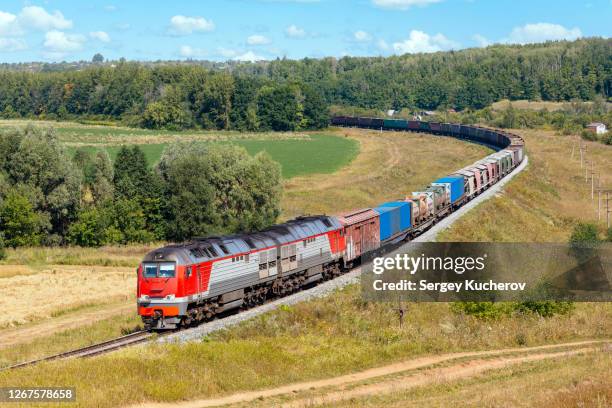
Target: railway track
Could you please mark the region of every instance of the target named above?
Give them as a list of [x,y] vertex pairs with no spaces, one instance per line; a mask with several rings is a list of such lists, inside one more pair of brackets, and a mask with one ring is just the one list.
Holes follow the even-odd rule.
[[8,370],[33,365],[41,362],[72,358],[82,358],[95,356],[147,341],[154,334],[146,331],[140,331],[103,342],[98,343],[77,349],[38,359],[20,363],[0,369],[2,370]]

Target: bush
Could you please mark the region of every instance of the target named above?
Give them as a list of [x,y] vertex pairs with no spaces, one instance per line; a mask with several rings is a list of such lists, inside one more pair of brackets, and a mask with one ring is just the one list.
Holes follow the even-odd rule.
[[498,319],[516,314],[524,315],[531,314],[537,314],[543,317],[551,317],[558,314],[562,315],[570,313],[574,308],[573,302],[559,301],[529,301],[525,302],[500,302],[496,303],[490,302],[454,302],[450,309],[457,314],[463,314],[473,316],[480,319]]
[[564,315],[569,313],[575,308],[573,302],[561,301],[531,301],[527,302],[521,302],[516,304],[514,308],[517,312],[524,314],[531,313],[536,313],[543,317],[551,317],[557,314]]
[[608,145],[612,145],[612,132],[608,132],[601,138],[601,142],[604,144]]
[[583,139],[589,141],[597,141],[597,136],[594,132],[587,130],[583,130],[581,133],[582,140]]
[[498,319],[511,314],[512,309],[509,303],[505,302],[498,303],[488,302],[455,302],[451,307],[452,311],[458,314],[464,314],[473,316],[482,319]]

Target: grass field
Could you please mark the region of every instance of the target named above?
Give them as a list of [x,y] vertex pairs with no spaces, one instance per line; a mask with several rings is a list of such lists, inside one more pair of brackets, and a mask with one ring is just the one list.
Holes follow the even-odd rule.
[[[227,394],[239,390],[259,389],[297,381],[335,376],[419,355],[464,350],[480,350],[521,345],[534,345],[589,338],[610,338],[612,334],[612,307],[608,304],[578,304],[570,315],[548,318],[520,315],[484,322],[471,317],[452,313],[447,304],[422,303],[409,306],[405,326],[399,327],[394,305],[363,302],[357,286],[351,286],[331,296],[268,313],[234,328],[213,334],[201,343],[140,347],[93,359],[53,362],[8,373],[0,371],[0,386],[75,385],[82,396],[77,406],[114,406],[151,400],[170,401]],[[512,181],[498,198],[482,204],[444,234],[442,239],[467,240],[565,241],[576,220],[594,220],[593,205],[576,161],[569,161],[572,139],[539,132],[526,132],[531,163],[529,170]],[[307,202],[306,212],[331,212],[375,203],[422,185],[483,155],[487,149],[444,138],[347,130],[347,134],[360,142],[361,152],[351,164],[334,175],[297,177],[287,182],[287,192],[283,206],[286,216],[301,210],[299,202]],[[480,406],[494,403],[498,398],[509,405],[528,406],[531,396],[543,406],[573,406],[566,400],[579,402],[597,396],[610,387],[609,376],[599,375],[606,365],[583,358],[575,358],[562,363],[544,362],[500,371],[496,375],[448,385],[443,384],[388,397],[389,406],[404,406],[414,397],[425,405],[441,406],[460,405],[468,392],[486,393],[488,383],[498,387],[484,395],[467,398],[465,405]],[[74,328],[0,351],[0,362],[18,361],[21,349],[30,357],[35,357],[38,349],[48,353],[58,351],[61,337],[80,338],[67,343],[72,347],[117,333],[119,327],[104,319],[86,329]],[[610,168],[610,151],[599,145],[592,155],[604,171]],[[380,406],[381,400],[375,398],[355,401],[354,406]],[[29,259],[61,259],[61,253],[31,254]],[[122,314],[118,321],[123,330],[135,323]],[[434,150],[446,159],[431,160]],[[551,393],[542,393],[538,387],[550,387]],[[114,258],[101,251],[99,259]],[[569,385],[577,392],[563,394]],[[440,395],[428,395],[431,390],[440,390]],[[16,251],[9,259],[19,259]]]
[[[493,103],[491,106],[492,109],[497,110],[504,110],[511,104],[515,109],[536,110],[541,110],[556,111],[565,109],[571,106],[571,102],[563,102],[541,101],[536,101],[520,100],[510,101],[506,99]],[[592,102],[585,101],[587,102],[580,102],[580,104],[592,104]],[[607,103],[608,107],[612,107],[612,103]]]
[[53,127],[62,142],[66,145],[71,155],[80,147],[92,153],[102,149],[107,150],[113,161],[122,145],[140,145],[151,167],[157,163],[163,151],[168,144],[183,141],[194,141],[204,143],[230,143],[244,147],[252,155],[264,150],[281,165],[283,178],[288,179],[299,175],[332,173],[351,162],[357,156],[359,145],[355,140],[331,133],[302,132],[284,133],[273,132],[265,133],[245,133],[218,131],[194,131],[176,132],[105,126],[82,125],[68,122],[33,122],[0,120],[0,127],[22,127],[30,123],[43,127]]
[[[591,183],[585,183],[585,170],[580,168],[578,146],[574,137],[556,135],[552,132],[517,130],[525,139],[530,162],[529,167],[507,186],[502,194],[480,205],[439,236],[439,241],[468,241],[547,242],[566,242],[576,222],[580,220],[597,223],[597,200],[591,200]],[[587,158],[594,163],[594,168],[601,176],[601,187],[612,188],[612,146],[607,146],[593,142],[587,142]],[[605,216],[599,223],[603,233]],[[572,146],[575,146],[574,158],[571,160]]]
[[602,352],[592,355],[570,357],[562,359],[528,363],[501,369],[488,371],[467,380],[451,381],[441,378],[434,385],[418,387],[409,391],[400,391],[390,394],[378,396],[373,395],[365,398],[354,398],[349,401],[318,406],[322,408],[382,407],[391,408],[424,407],[448,407],[452,406],[469,407],[503,407],[528,408],[536,406],[543,408],[568,408],[581,407],[604,408],[612,405],[612,388],[609,380],[612,376],[612,357],[609,353]]
[[[86,324],[87,320],[80,318],[98,304],[101,308],[109,308],[94,287],[97,278],[115,286],[116,295],[125,296],[124,305],[133,306],[133,271],[146,252],[161,244],[142,246],[88,248],[31,248],[7,249],[7,258],[0,262],[0,281],[16,293],[5,300],[10,304],[0,323],[6,326],[18,326],[13,331],[21,330],[36,338],[38,333],[34,328],[44,319],[58,322],[58,330],[75,329],[80,325]],[[293,208],[293,215],[297,215],[296,200],[303,200],[313,206],[304,210],[330,213],[360,206],[372,205],[397,196],[397,190],[408,192],[413,187],[422,186],[436,177],[445,174],[486,154],[487,149],[480,146],[459,142],[452,139],[400,133],[394,134],[349,130],[346,135],[342,132],[336,132],[341,138],[353,141],[360,146],[360,152],[354,160],[337,173],[329,175],[314,175],[294,178],[286,182],[286,193],[282,205],[285,210]],[[47,278],[52,272],[54,279],[46,279],[45,291],[65,295],[47,303],[31,302],[28,310],[24,310],[22,300],[12,301],[20,293],[32,293],[42,276]],[[40,331],[47,338],[29,348],[28,358],[45,355],[49,350],[64,351],[75,343],[68,343],[63,347],[50,330]],[[83,338],[81,346],[93,341],[105,339],[109,332],[91,327],[92,332],[98,334]],[[69,281],[73,277],[84,289],[66,293],[64,286],[73,287]],[[11,360],[5,355],[12,350],[2,350],[2,339],[8,335],[0,332],[0,358]],[[431,165],[426,165],[435,150],[443,159]],[[62,315],[48,318],[62,310],[69,310]],[[107,273],[114,270],[125,272],[119,273]],[[410,176],[410,180],[404,180],[405,175]],[[350,180],[357,183],[353,185],[346,181]],[[11,353],[15,358],[20,353]]]
[[604,304],[579,304],[572,315],[543,319],[533,316],[517,316],[484,323],[471,317],[453,314],[446,303],[426,303],[409,306],[407,322],[400,328],[393,305],[362,302],[359,286],[351,286],[329,297],[288,307],[263,315],[234,328],[216,333],[206,338],[204,342],[181,345],[152,345],[124,350],[110,355],[83,360],[52,362],[8,373],[0,372],[0,386],[14,386],[70,384],[76,386],[80,394],[86,396],[76,406],[110,407],[149,400],[174,401],[198,397],[218,396],[240,390],[260,389],[293,382],[335,376],[421,355],[433,355],[444,352],[467,350],[473,351],[524,345],[538,345],[585,338],[604,338],[612,335],[608,322],[612,319],[612,309]]

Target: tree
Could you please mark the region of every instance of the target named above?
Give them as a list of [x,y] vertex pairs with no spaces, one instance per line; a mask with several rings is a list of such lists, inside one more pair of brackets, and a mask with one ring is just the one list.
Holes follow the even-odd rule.
[[261,130],[287,131],[293,131],[300,125],[303,114],[303,107],[299,101],[297,92],[295,87],[287,85],[272,87],[267,86],[262,88],[258,94],[257,103],[257,114],[259,121],[259,126]]
[[79,170],[74,165],[52,130],[42,130],[29,126],[23,129],[0,134],[0,150],[7,155],[0,160],[1,170],[7,175],[7,182],[12,186],[21,186],[22,191],[27,191],[36,212],[41,213],[42,218],[48,218],[51,223],[51,232],[63,236],[68,226],[74,219],[80,208],[81,188],[82,177]]
[[98,53],[96,53],[92,58],[92,62],[97,64],[102,63],[104,62],[104,58],[102,54]]
[[92,193],[96,202],[101,203],[110,200],[114,197],[113,172],[112,164],[109,156],[106,150],[97,152],[94,162],[94,172],[92,188]]
[[282,191],[280,166],[263,153],[251,158],[243,148],[237,146],[190,144],[172,144],[165,150],[158,165],[158,169],[166,187],[168,238],[175,240],[183,240],[195,236],[213,233],[225,233],[261,229],[273,223],[280,212],[279,204]]
[[31,204],[26,197],[13,190],[5,196],[0,205],[0,232],[2,233],[4,244],[12,247],[25,246],[34,246],[40,244],[44,234],[50,226],[48,220],[44,215],[36,212]]
[[203,127],[209,129],[230,129],[230,115],[232,107],[232,96],[234,93],[234,80],[229,74],[221,73],[210,77],[206,81],[195,93],[194,110]]
[[120,198],[141,199],[151,194],[151,185],[153,182],[153,172],[148,166],[145,154],[137,144],[131,147],[125,146],[121,146],[114,163],[113,182],[116,194]]
[[320,129],[328,126],[330,118],[329,115],[329,107],[320,92],[317,91],[310,87],[306,87],[304,91],[304,127],[310,129]]
[[174,86],[167,86],[163,88],[163,95],[160,100],[150,103],[146,108],[143,114],[142,121],[142,125],[147,128],[156,129],[163,129],[180,130],[191,126],[191,114],[180,90]]

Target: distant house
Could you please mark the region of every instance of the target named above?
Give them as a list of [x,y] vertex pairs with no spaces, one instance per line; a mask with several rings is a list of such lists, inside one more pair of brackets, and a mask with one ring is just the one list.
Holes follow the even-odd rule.
[[391,117],[392,116],[395,114],[395,110],[391,109],[387,111],[387,116]]
[[594,133],[599,134],[603,134],[607,132],[606,125],[602,123],[596,122],[592,123],[591,123],[586,126],[587,130],[591,131]]

